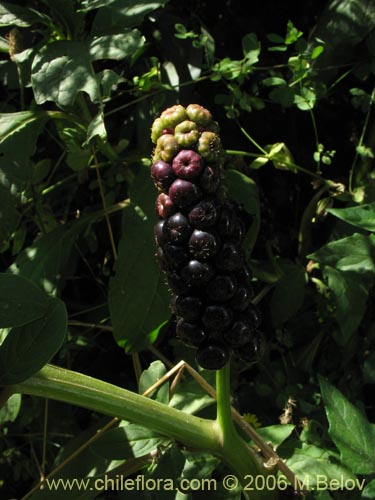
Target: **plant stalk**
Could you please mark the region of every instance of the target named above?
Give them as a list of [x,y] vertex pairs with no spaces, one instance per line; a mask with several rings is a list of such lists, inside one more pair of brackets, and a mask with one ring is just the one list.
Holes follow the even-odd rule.
[[[27,380],[9,387],[13,393],[20,393],[52,399],[87,408],[91,410],[137,423],[173,439],[190,448],[206,451],[223,459],[231,469],[242,485],[248,484],[251,477],[268,474],[259,457],[236,432],[230,413],[229,366],[217,373],[218,388],[218,411],[217,420],[213,421],[188,414],[143,396],[100,380],[75,372],[51,365],[47,365]],[[251,500],[273,500],[275,492],[265,490],[251,492]]]

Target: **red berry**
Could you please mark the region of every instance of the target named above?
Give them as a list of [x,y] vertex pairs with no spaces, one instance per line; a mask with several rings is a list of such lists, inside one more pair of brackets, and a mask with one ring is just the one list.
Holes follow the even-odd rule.
[[163,190],[168,190],[173,181],[176,179],[176,175],[175,175],[171,165],[161,160],[159,160],[152,165],[151,170],[151,176],[154,182],[157,187]]
[[163,228],[165,234],[169,240],[171,242],[175,244],[181,244],[185,242],[189,237],[192,231],[192,229],[189,223],[187,218],[179,212],[172,215],[166,222]]
[[174,214],[178,210],[177,206],[176,206],[168,195],[164,193],[160,193],[157,198],[156,203],[156,212],[158,216],[165,219],[168,218]]
[[212,234],[208,232],[202,231],[197,229],[193,231],[193,232],[189,240],[189,250],[192,255],[197,259],[202,260],[206,260],[210,258],[217,253],[219,245],[216,237]]
[[203,164],[201,156],[194,151],[185,149],[179,152],[173,160],[172,167],[174,172],[179,178],[189,180],[193,179],[199,176],[203,168]]
[[216,223],[218,215],[217,205],[213,201],[207,200],[203,200],[194,206],[188,214],[189,220],[194,227],[198,229],[204,229],[208,227],[212,226]]

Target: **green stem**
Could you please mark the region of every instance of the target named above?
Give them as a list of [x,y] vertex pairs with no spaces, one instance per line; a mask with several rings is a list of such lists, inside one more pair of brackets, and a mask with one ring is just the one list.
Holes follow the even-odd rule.
[[[230,397],[230,364],[229,362],[221,369],[216,372],[217,415],[216,422],[220,438],[222,449],[220,454],[225,461],[231,464],[232,468],[236,472],[239,483],[245,488],[258,476],[266,477],[271,471],[266,470],[260,458],[255,452],[239,435],[234,425]],[[251,500],[269,500],[277,497],[277,492],[268,491],[267,489],[254,490],[251,490]],[[245,495],[248,493],[244,491]]]
[[[52,399],[87,408],[111,416],[137,423],[175,440],[190,448],[206,451],[223,459],[233,471],[241,484],[248,484],[251,478],[260,475],[264,476],[269,473],[263,466],[260,458],[253,449],[249,447],[236,431],[229,413],[230,409],[229,392],[229,366],[218,373],[218,413],[216,421],[210,420],[187,414],[161,403],[103,381],[75,372],[51,365],[47,365],[28,379],[9,388],[14,393],[20,393]],[[276,493],[265,490],[251,492],[251,500],[273,500]]]

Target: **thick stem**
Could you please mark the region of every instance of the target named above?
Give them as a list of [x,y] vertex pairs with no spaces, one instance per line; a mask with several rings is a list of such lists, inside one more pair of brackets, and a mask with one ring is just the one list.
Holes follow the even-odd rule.
[[[213,421],[184,413],[166,405],[127,390],[85,375],[47,364],[43,369],[25,381],[10,387],[11,393],[21,393],[53,399],[80,406],[105,414],[137,423],[175,440],[190,448],[207,452],[217,456],[227,463],[242,485],[248,485],[253,477],[269,475],[259,457],[237,433],[230,415],[229,384],[229,366],[218,373],[218,411],[217,420]],[[251,500],[274,500],[275,492],[264,490],[251,490]]]
[[[241,483],[245,490],[245,495],[252,500],[269,500],[277,498],[277,491],[270,491],[265,488],[257,490],[254,485],[258,484],[256,478],[262,476],[265,478],[271,472],[266,470],[259,455],[240,437],[234,425],[230,397],[230,364],[229,362],[221,369],[216,372],[217,413],[216,422],[220,438],[222,448],[221,455],[224,460],[231,465],[237,476],[239,483]],[[250,488],[251,494],[247,495],[246,488]],[[261,487],[264,482],[260,482]]]
[[16,392],[53,399],[80,406],[108,415],[135,422],[162,434],[175,439],[189,447],[200,447],[217,453],[219,447],[214,427],[214,423],[208,420],[186,414],[180,411],[130,391],[82,374],[47,364],[43,369],[25,381],[12,387],[13,392]]

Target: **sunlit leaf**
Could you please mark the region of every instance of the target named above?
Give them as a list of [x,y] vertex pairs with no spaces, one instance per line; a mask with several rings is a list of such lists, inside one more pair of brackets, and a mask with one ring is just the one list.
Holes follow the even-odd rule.
[[320,383],[322,394],[329,423],[329,433],[340,452],[342,462],[348,466],[356,474],[375,474],[375,429],[368,421],[364,414],[344,397],[342,393],[321,376]]

